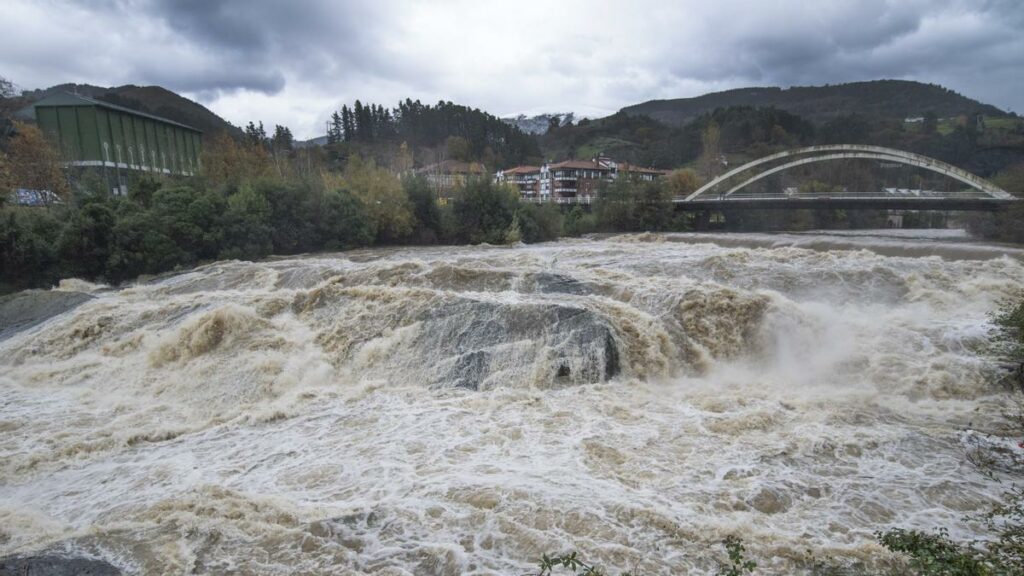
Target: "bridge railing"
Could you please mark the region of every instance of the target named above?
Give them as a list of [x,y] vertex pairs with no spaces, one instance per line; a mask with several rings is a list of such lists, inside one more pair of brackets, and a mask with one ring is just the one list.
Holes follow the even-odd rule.
[[692,201],[699,201],[703,199],[719,201],[747,200],[761,198],[784,199],[788,198],[801,199],[835,198],[850,199],[878,199],[901,198],[919,198],[982,199],[993,198],[989,195],[976,190],[958,191],[904,190],[898,190],[893,192],[883,191],[812,191],[791,193],[787,192],[771,192],[765,193],[738,191],[728,195],[724,194],[705,194],[702,198],[698,198]]

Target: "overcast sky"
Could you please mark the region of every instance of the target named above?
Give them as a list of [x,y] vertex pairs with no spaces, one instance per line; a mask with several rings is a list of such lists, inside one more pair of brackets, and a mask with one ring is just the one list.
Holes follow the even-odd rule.
[[27,90],[71,81],[98,85],[157,84],[194,98],[238,126],[251,120],[290,126],[298,138],[321,135],[330,112],[357,99],[393,105],[405,96],[431,103],[443,99],[481,108],[498,115],[568,111],[596,117],[648,99],[692,96],[734,87],[807,85],[887,78],[903,78],[941,84],[984,102],[1024,114],[1024,0],[958,1],[878,0],[658,1],[550,0],[503,2],[480,0],[421,1],[401,0],[0,0],[0,74]]

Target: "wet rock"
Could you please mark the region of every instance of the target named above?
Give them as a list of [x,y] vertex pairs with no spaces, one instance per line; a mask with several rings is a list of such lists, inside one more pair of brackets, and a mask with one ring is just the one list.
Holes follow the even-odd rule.
[[481,381],[486,377],[489,363],[489,356],[485,351],[476,350],[458,357],[452,370],[452,385],[457,388],[465,388],[477,390]]
[[578,280],[569,276],[546,272],[541,272],[533,275],[534,284],[537,292],[546,293],[555,293],[581,295],[589,294],[591,291],[588,287]]
[[777,490],[769,488],[763,488],[747,500],[747,503],[756,510],[765,514],[774,514],[784,512],[789,508],[792,502],[788,495]]
[[82,292],[54,291],[45,290],[26,290],[0,298],[0,340],[5,339],[16,333],[41,323],[53,317],[68,311],[93,298],[90,294]]
[[561,302],[462,296],[433,290],[381,287],[353,287],[331,284],[297,297],[292,308],[318,332],[317,341],[331,356],[335,365],[353,367],[362,377],[420,383],[433,387],[454,387],[479,390],[501,387],[557,387],[602,382],[619,374],[623,367],[613,322],[599,311]]
[[67,557],[56,555],[42,555],[38,556],[16,556],[0,559],[0,576],[117,576],[121,574],[120,570],[108,563],[101,560],[82,558]]
[[537,347],[550,361],[548,383],[575,384],[604,381],[619,374],[621,370],[619,354],[612,330],[605,321],[593,312],[582,308],[549,304],[507,305],[469,300],[456,300],[430,313],[424,324],[423,337],[428,338],[440,357],[454,357],[447,370],[444,362],[439,363],[433,382],[477,390],[494,376],[522,366],[522,360],[533,360],[526,347]]

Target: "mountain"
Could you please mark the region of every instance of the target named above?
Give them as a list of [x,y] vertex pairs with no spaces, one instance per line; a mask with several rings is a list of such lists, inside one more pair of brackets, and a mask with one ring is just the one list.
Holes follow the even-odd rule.
[[329,137],[326,135],[321,136],[317,137],[307,140],[301,141],[295,141],[292,145],[296,148],[307,148],[315,146],[323,146],[327,145],[329,141]]
[[518,128],[522,131],[528,134],[543,134],[547,132],[551,124],[552,119],[557,119],[560,127],[572,124],[575,119],[574,113],[570,112],[568,113],[551,113],[532,116],[527,116],[522,114],[512,117],[506,117],[502,118],[503,121]]
[[644,115],[673,126],[682,126],[702,115],[720,108],[741,106],[778,108],[815,122],[827,121],[832,118],[854,114],[878,118],[897,118],[920,117],[930,110],[942,118],[979,113],[991,116],[1006,116],[1007,113],[993,106],[981,103],[938,85],[898,80],[879,80],[833,85],[783,88],[771,87],[744,88],[707,94],[698,97],[663,100],[654,100],[623,108],[622,112],[632,116]]
[[74,93],[169,119],[198,129],[208,134],[225,131],[233,135],[241,135],[240,130],[202,105],[159,86],[143,86],[127,85],[109,88],[85,84],[69,84],[55,85],[49,88],[24,92],[22,96],[29,104],[52,94],[64,92]]

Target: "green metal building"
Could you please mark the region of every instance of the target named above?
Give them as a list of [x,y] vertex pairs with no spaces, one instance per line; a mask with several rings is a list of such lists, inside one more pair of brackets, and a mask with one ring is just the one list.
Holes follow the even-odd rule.
[[65,93],[48,96],[32,105],[32,114],[41,130],[56,143],[70,166],[99,168],[110,179],[116,178],[118,191],[124,191],[124,172],[138,171],[159,174],[187,176],[195,175],[199,171],[202,141],[202,132],[194,128],[163,118],[75,94]]

